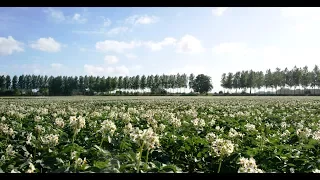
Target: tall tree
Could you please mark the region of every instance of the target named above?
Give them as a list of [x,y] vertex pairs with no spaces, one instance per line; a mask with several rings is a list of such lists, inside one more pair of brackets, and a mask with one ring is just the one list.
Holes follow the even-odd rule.
[[20,90],[25,89],[24,75],[20,75],[19,77],[18,84],[19,89],[22,89]]
[[194,75],[192,72],[189,77],[189,84],[188,82],[189,88],[191,88],[192,90],[194,79]]
[[233,75],[233,73],[229,72],[226,79],[226,85],[227,89],[231,89],[232,90]]
[[308,70],[308,66],[304,66],[302,70],[301,84],[304,89],[304,93],[305,92],[306,88],[310,86],[311,82],[311,78],[312,78],[311,74]]
[[235,73],[232,84],[233,88],[236,89],[236,94],[237,92],[237,91],[240,87],[240,74],[241,74],[239,71]]
[[5,80],[6,84],[6,88],[7,90],[11,89],[11,79],[9,75],[6,76],[6,82]]
[[17,90],[18,88],[18,78],[15,74],[15,76],[13,76],[12,83],[12,89]]
[[202,94],[203,93],[207,93],[212,90],[213,86],[212,87],[211,79],[210,77],[203,74],[198,74],[194,81],[193,88],[193,90],[196,92],[198,92]]
[[140,85],[143,92],[144,92],[144,91],[147,86],[147,80],[145,75],[143,75],[141,76]]
[[222,86],[224,90],[225,89],[227,88],[227,77],[226,73],[223,73],[221,79],[220,83],[221,81],[221,88]]

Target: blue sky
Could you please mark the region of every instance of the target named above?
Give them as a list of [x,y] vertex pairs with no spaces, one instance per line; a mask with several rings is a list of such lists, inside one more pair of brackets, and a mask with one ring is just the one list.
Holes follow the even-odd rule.
[[221,73],[234,72],[241,70],[262,70],[298,66],[308,65],[312,69],[314,65],[320,62],[320,38],[319,34],[320,26],[320,8],[224,8],[132,8],[0,8],[0,73],[12,75],[30,74],[57,75],[97,75],[104,76],[165,74],[178,73],[202,73],[211,75],[215,91],[221,90],[220,83]]

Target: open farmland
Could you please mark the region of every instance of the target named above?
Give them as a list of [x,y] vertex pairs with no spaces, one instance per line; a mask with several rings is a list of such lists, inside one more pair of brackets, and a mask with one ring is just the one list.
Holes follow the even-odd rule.
[[270,172],[319,172],[320,166],[320,151],[319,147],[320,135],[320,98],[316,97],[53,97],[34,99],[4,98],[0,99],[0,171],[7,172],[36,173],[55,172],[203,172],[207,173]]

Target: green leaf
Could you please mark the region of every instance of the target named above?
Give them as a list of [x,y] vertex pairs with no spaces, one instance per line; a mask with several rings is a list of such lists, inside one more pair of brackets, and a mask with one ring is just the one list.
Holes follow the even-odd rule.
[[108,159],[107,161],[95,161],[94,163],[94,167],[96,167],[100,169],[103,169],[107,167],[109,163]]

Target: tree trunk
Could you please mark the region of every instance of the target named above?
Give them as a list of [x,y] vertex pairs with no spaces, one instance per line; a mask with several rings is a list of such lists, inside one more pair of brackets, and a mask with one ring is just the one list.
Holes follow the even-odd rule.
[[250,96],[251,94],[251,86],[250,88]]

